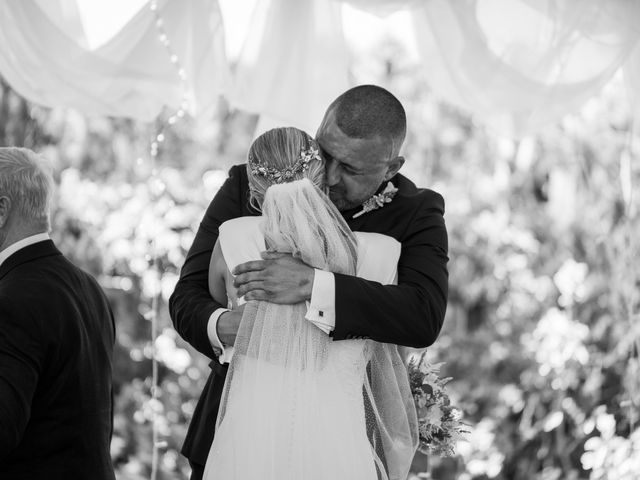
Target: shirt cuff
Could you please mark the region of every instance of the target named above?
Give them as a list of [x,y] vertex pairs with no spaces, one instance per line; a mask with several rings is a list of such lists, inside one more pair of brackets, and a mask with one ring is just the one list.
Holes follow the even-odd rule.
[[335,279],[333,273],[317,269],[314,269],[314,277],[310,302],[307,302],[308,309],[305,318],[309,321],[328,334],[335,329]]
[[217,335],[217,323],[221,315],[230,310],[223,308],[218,308],[211,315],[207,327],[207,333],[214,352],[217,356],[217,360],[222,364],[226,363],[230,363],[234,350],[233,346],[229,346],[225,347]]

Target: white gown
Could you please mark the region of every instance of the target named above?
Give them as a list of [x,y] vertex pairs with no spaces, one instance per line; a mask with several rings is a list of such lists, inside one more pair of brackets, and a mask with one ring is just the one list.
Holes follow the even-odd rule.
[[[371,353],[371,342],[366,340],[343,340],[327,343],[326,360],[320,368],[296,368],[294,385],[285,383],[282,366],[253,358],[244,358],[240,368],[257,372],[249,383],[228,385],[229,402],[219,418],[218,427],[208,458],[203,479],[208,480],[247,480],[251,479],[292,480],[376,480],[377,476],[373,450],[367,435],[363,390],[367,367]],[[385,284],[395,284],[400,245],[395,239],[381,234],[357,232],[358,253],[357,276]],[[230,270],[240,263],[260,258],[260,252],[266,249],[259,225],[262,217],[242,217],[224,223],[220,228],[220,243],[225,260]],[[299,317],[305,322],[306,306],[302,304],[289,307],[299,310]]]

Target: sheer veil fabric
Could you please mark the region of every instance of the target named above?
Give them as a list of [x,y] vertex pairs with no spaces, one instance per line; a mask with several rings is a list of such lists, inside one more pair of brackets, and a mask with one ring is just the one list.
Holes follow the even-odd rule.
[[[235,353],[228,372],[216,426],[216,434],[205,468],[204,479],[342,479],[405,479],[417,446],[417,422],[405,367],[396,346],[365,340],[334,341],[305,318],[306,304],[280,305],[263,302],[249,302],[245,309],[235,344]],[[266,245],[272,250],[292,253],[314,267],[350,274],[356,274],[358,243],[367,233],[357,239],[340,214],[322,192],[306,178],[286,184],[270,186],[265,195],[261,225]],[[395,275],[397,257],[390,256],[385,281],[391,283]],[[388,262],[377,257],[374,263]],[[221,243],[225,232],[221,227]]]

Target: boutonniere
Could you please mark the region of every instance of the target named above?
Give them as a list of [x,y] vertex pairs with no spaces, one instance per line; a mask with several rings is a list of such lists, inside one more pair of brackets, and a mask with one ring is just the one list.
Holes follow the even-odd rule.
[[370,211],[378,209],[382,207],[386,204],[391,202],[398,190],[393,184],[394,183],[389,182],[381,193],[374,195],[362,204],[362,210],[354,214],[352,218],[356,218]]

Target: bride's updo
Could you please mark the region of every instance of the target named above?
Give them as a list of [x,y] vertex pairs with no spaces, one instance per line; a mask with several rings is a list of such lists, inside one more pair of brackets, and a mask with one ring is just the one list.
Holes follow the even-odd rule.
[[318,145],[312,137],[303,131],[292,127],[282,127],[270,130],[259,136],[250,147],[247,166],[251,204],[262,212],[263,220],[261,228],[270,250],[291,253],[313,267],[338,273],[355,274],[357,247],[355,236],[340,213],[325,193],[325,163],[320,154]]
[[294,127],[278,127],[270,130],[262,134],[254,140],[249,150],[247,168],[250,192],[250,204],[260,211],[267,188],[275,184],[284,183],[307,178],[321,190],[325,190],[325,165],[320,155],[318,146],[314,139],[307,133]]

